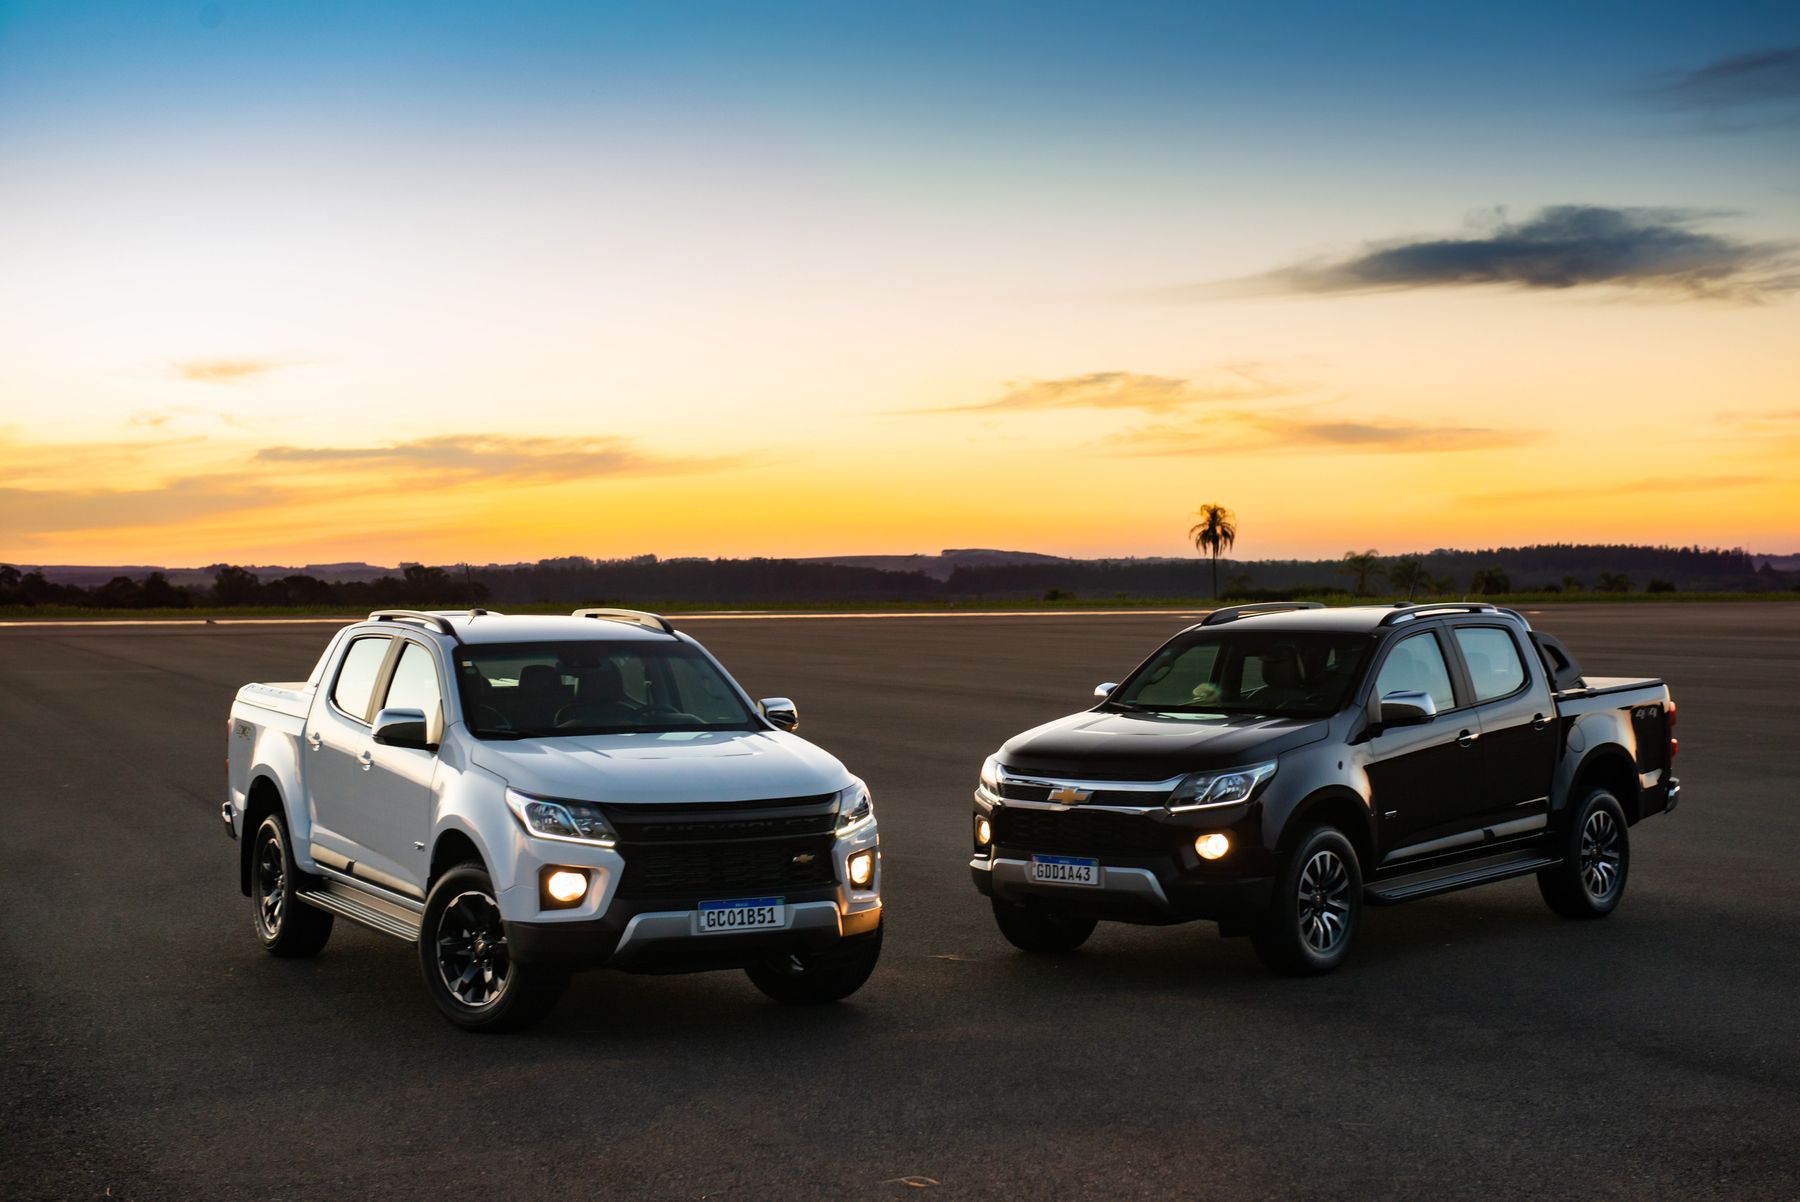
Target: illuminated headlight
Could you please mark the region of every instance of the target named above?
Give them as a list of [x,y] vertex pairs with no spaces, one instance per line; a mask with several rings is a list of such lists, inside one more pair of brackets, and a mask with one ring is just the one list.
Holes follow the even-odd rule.
[[1001,769],[996,756],[989,756],[982,766],[979,777],[979,783],[981,787],[994,796],[1000,796],[1000,787]]
[[1213,832],[1198,836],[1195,841],[1195,852],[1203,859],[1211,861],[1221,859],[1230,849],[1230,839],[1225,833]]
[[872,849],[858,852],[848,858],[848,873],[851,884],[858,888],[868,888],[872,881],[874,870],[874,853]]
[[859,832],[874,822],[871,794],[866,785],[859,779],[836,794],[837,815],[835,829],[838,837],[846,837]]
[[1167,805],[1172,812],[1239,803],[1249,800],[1258,788],[1276,772],[1277,761],[1269,761],[1247,767],[1222,771],[1197,773],[1186,777],[1170,796]]
[[616,837],[597,805],[585,802],[537,797],[508,788],[505,793],[506,803],[529,834],[540,838],[608,847],[614,846]]

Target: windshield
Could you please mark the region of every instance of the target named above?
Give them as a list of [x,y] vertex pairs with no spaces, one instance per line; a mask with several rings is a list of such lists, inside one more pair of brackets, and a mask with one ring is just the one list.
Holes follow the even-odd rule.
[[733,685],[705,654],[683,641],[570,641],[462,646],[456,651],[457,677],[464,720],[476,737],[511,739],[613,733],[658,733],[688,731],[749,730],[762,728]]
[[1300,717],[1324,717],[1341,710],[1374,642],[1370,635],[1350,633],[1225,630],[1198,632],[1172,640],[1108,697],[1108,708],[1182,714],[1259,714]]

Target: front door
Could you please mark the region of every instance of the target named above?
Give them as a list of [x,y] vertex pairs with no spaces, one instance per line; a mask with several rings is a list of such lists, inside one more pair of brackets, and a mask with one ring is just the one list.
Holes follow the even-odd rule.
[[1391,645],[1378,670],[1374,687],[1377,698],[1397,691],[1418,691],[1430,695],[1439,712],[1431,722],[1383,730],[1367,743],[1371,797],[1378,824],[1381,866],[1452,851],[1483,840],[1479,825],[1483,802],[1478,753],[1481,731],[1477,717],[1460,703],[1440,633],[1433,627],[1410,634]]

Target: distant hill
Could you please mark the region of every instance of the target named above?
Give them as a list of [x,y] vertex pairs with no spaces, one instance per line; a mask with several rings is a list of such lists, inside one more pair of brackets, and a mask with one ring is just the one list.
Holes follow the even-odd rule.
[[1046,565],[1076,562],[1066,558],[1029,552],[983,549],[946,549],[935,555],[854,555],[807,557],[794,561],[801,563],[828,564],[893,572],[915,572],[946,582],[959,567],[990,566]]

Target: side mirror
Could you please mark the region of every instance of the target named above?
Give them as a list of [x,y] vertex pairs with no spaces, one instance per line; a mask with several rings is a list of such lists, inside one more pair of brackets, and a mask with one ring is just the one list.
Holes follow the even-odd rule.
[[1107,697],[1118,687],[1116,682],[1107,682],[1095,686],[1093,693],[1094,697],[1103,698]]
[[758,701],[758,708],[764,718],[779,728],[788,731],[796,729],[799,723],[797,708],[792,700],[787,698],[765,698]]
[[1413,690],[1397,690],[1386,694],[1380,699],[1379,714],[1380,726],[1384,728],[1418,725],[1432,721],[1437,715],[1437,706],[1428,692]]
[[424,711],[414,708],[384,708],[377,713],[373,726],[373,739],[378,744],[424,750],[432,750],[435,745],[430,742],[427,729],[427,719]]

